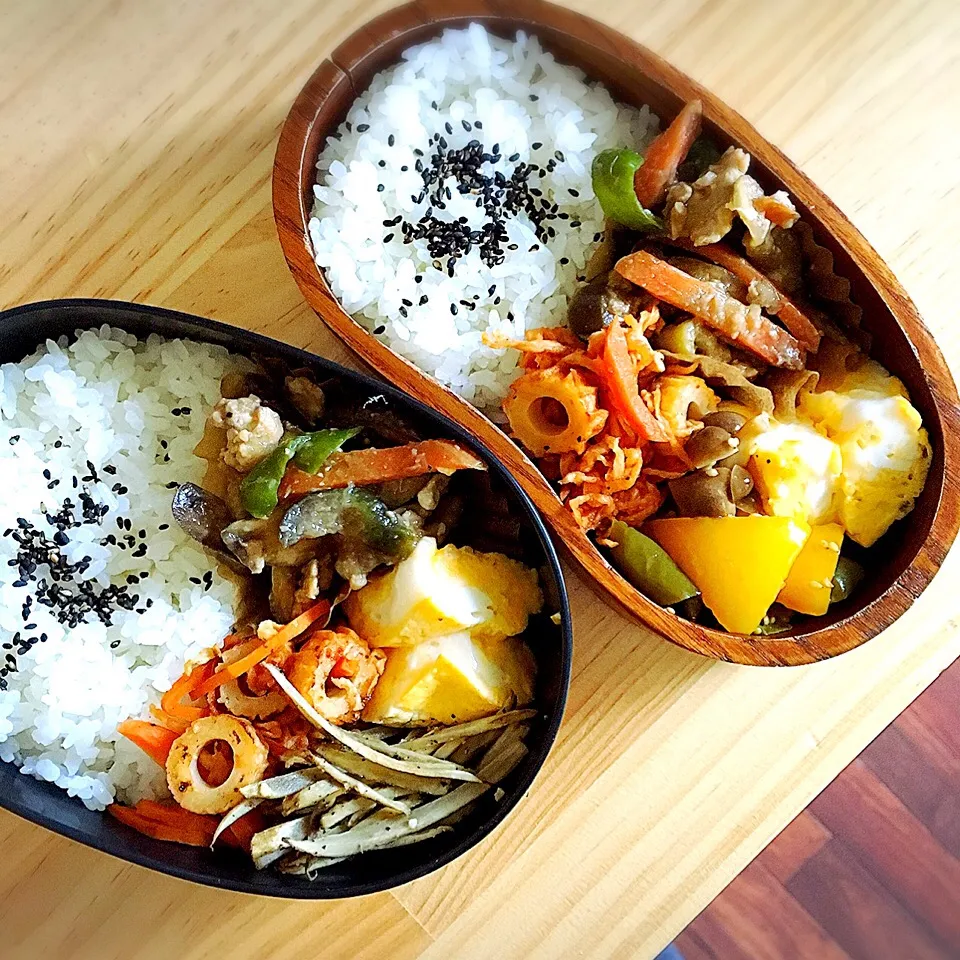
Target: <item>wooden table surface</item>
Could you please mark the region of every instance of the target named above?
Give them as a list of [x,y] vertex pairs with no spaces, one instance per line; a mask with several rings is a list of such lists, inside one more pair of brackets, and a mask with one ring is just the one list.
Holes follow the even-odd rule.
[[[0,818],[0,955],[22,957],[233,957],[468,958],[649,957],[673,937],[818,791],[960,653],[956,592],[960,558],[955,550],[931,588],[900,622],[875,641],[832,662],[794,669],[758,669],[713,663],[675,648],[609,610],[570,575],[577,649],[568,711],[554,752],[527,799],[491,839],[441,872],[390,893],[335,903],[274,902],[203,889],[110,859],[4,814]],[[8,0],[0,8],[0,306],[51,297],[100,296],[148,301],[260,330],[342,361],[350,359],[303,304],[282,260],[271,219],[269,178],[279,128],[298,87],[341,38],[390,3],[323,0],[197,0],[193,2]],[[573,0],[573,5],[625,31],[713,89],[800,164],[850,216],[897,272],[958,372],[956,223],[960,222],[960,7],[952,0],[790,0]]]

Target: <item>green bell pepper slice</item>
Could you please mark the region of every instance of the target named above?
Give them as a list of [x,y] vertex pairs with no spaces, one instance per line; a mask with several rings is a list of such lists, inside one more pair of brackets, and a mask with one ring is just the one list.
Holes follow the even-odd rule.
[[331,429],[299,434],[285,434],[278,447],[256,465],[243,479],[240,486],[240,499],[245,510],[253,517],[263,519],[269,516],[278,505],[278,490],[287,468],[292,460],[298,468],[310,473],[316,473],[328,457],[359,432],[359,428]]
[[865,575],[865,570],[860,564],[846,556],[841,556],[838,561],[836,569],[833,575],[830,602],[834,603],[847,599],[861,582]]
[[639,203],[634,188],[634,175],[645,159],[633,150],[624,148],[604,150],[595,157],[592,165],[591,176],[593,189],[606,217],[630,229],[647,231],[662,229],[662,221]]
[[618,545],[610,550],[618,571],[645,595],[662,606],[670,606],[699,595],[699,590],[670,557],[657,543],[634,528],[616,519],[610,529],[610,539],[616,541]]

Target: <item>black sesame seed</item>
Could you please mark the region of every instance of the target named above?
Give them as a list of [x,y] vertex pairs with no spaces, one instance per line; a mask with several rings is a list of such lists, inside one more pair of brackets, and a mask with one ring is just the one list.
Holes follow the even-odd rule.
[[118,648],[121,642],[118,638],[115,640],[111,641],[110,645],[109,645],[111,649],[115,649]]
[[380,183],[382,184],[378,184],[377,188],[377,192],[380,193],[384,192],[385,188],[384,184]]
[[419,301],[419,305],[423,305],[427,303],[429,299],[427,295],[422,295]]
[[450,311],[453,316],[457,315],[458,311],[457,305],[455,304],[450,304]]
[[395,137],[392,133],[388,137],[388,146],[393,147],[395,144]]
[[448,135],[452,135],[453,131],[452,125],[449,121],[444,124],[444,127]]
[[382,159],[378,161],[378,166],[382,168],[386,168],[386,161]]
[[394,233],[389,233],[383,237],[383,243],[388,243],[393,239],[394,235]]
[[377,325],[373,330],[373,334],[378,336],[384,333],[386,329],[385,325]]
[[358,133],[364,133],[370,129],[370,125],[366,123],[362,123],[357,125],[356,129]]
[[537,141],[539,142],[533,142],[530,147],[534,150],[538,150],[542,148],[543,145],[542,142]]

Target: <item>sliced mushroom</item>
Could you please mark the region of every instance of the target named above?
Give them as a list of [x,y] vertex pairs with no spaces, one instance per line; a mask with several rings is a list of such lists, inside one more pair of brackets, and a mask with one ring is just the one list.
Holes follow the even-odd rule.
[[706,426],[691,436],[684,446],[684,452],[691,462],[692,466],[699,469],[724,459],[735,453],[739,444],[726,429],[716,426]]
[[295,567],[273,566],[271,570],[271,586],[269,600],[271,617],[277,622],[286,623],[293,619],[299,575]]
[[732,468],[730,474],[730,495],[733,501],[739,504],[743,499],[751,495],[754,489],[754,481],[752,476],[746,468],[736,463]]
[[725,410],[721,410],[714,413],[709,414],[701,419],[704,425],[718,427],[725,430],[732,435],[736,434],[743,426],[746,422],[746,418],[740,414],[733,411]]
[[729,491],[731,471],[723,466],[698,471],[670,481],[668,486],[681,516],[720,517],[735,516],[736,506],[731,499]]

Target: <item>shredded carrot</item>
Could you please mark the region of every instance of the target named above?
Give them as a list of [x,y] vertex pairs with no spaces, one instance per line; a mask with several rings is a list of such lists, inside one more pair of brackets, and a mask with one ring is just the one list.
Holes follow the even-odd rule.
[[171,747],[178,736],[177,732],[147,721],[133,719],[129,719],[118,725],[118,732],[134,743],[139,747],[160,765],[164,766]]
[[604,356],[605,383],[608,388],[609,400],[616,411],[637,434],[641,440],[664,442],[668,440],[667,434],[641,399],[639,392],[636,367],[628,349],[623,327],[618,323],[612,323],[605,329]]
[[351,484],[359,486],[420,476],[437,472],[449,475],[461,469],[486,470],[485,464],[458,443],[446,440],[422,440],[395,447],[362,449],[331,454],[317,475],[310,474],[293,467],[288,468],[277,493],[281,500],[315,491],[344,488]]
[[109,813],[121,822],[143,834],[155,839],[202,847],[210,845],[218,822],[216,817],[194,814],[176,805],[159,803],[148,800],[143,800],[133,807],[127,807],[114,803],[107,808]]
[[320,600],[298,617],[283,627],[272,637],[258,646],[250,653],[229,664],[224,665],[195,688],[192,692],[193,700],[198,699],[217,689],[224,683],[236,679],[264,660],[272,653],[282,648],[285,643],[301,634],[317,621],[328,616],[331,608],[328,600]]
[[170,715],[165,712],[157,706],[151,705],[149,711],[154,720],[161,726],[178,734],[183,733],[190,726],[189,722]]
[[687,103],[666,130],[651,143],[644,157],[644,162],[637,170],[634,176],[634,187],[637,198],[643,207],[650,209],[663,200],[667,189],[676,177],[677,168],[683,161],[700,132],[702,116],[702,103],[698,99]]
[[195,688],[211,676],[215,667],[214,661],[210,660],[196,667],[179,678],[162,697],[160,707],[163,712],[173,718],[184,722],[188,724],[206,715],[210,711],[202,706],[198,706],[185,702]]

